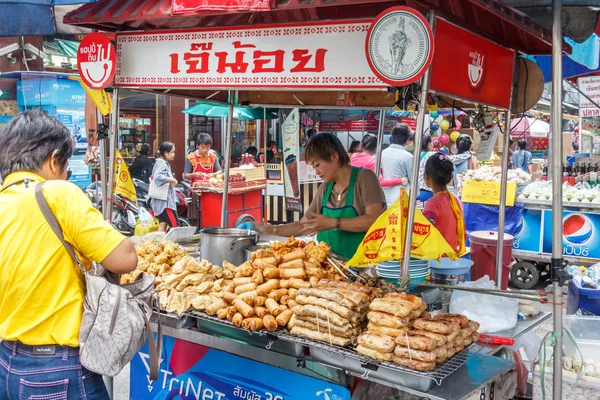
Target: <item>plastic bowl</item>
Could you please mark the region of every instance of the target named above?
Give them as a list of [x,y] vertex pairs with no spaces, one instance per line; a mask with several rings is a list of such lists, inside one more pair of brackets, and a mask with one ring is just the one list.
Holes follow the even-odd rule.
[[439,264],[437,260],[433,260],[428,263],[432,273],[448,275],[461,275],[465,274],[469,272],[471,267],[474,263],[472,260],[468,259],[459,258],[458,260],[452,261],[448,258],[441,258]]
[[[426,280],[428,275],[426,275],[422,277],[415,277],[411,276],[411,279],[412,281],[423,282]],[[409,284],[409,290],[417,289],[418,285],[415,285],[411,284],[410,286]]]

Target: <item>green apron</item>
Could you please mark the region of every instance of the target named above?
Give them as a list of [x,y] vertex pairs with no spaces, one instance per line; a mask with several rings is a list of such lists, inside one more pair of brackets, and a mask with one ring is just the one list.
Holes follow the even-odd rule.
[[[366,232],[351,232],[334,229],[320,232],[317,236],[317,240],[325,242],[332,247],[332,250],[342,255],[348,259],[352,258],[364,238]],[[355,184],[360,168],[353,167],[350,182],[347,190],[347,194],[345,206],[338,208],[333,208],[327,207],[334,185],[333,181],[329,183],[323,197],[322,201],[321,214],[331,218],[354,218],[360,216],[353,205]]]

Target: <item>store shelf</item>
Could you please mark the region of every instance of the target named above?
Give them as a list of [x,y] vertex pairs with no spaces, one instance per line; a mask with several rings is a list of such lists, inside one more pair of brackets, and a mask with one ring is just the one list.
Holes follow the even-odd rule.
[[[575,202],[563,202],[563,207],[570,208],[586,209],[595,210],[600,210],[600,204],[595,204]],[[518,203],[523,203],[526,207],[530,207],[551,208],[552,206],[552,201],[548,200],[519,200]]]

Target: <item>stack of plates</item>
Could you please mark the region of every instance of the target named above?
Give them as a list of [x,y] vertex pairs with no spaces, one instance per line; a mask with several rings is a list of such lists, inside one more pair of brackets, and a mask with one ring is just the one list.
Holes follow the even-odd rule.
[[[382,262],[376,266],[377,275],[385,280],[396,283],[400,274],[400,269],[401,269],[399,261],[391,261],[387,262]],[[429,265],[428,261],[411,258],[411,261],[409,267],[409,273],[411,280],[420,281],[425,281],[430,273]]]

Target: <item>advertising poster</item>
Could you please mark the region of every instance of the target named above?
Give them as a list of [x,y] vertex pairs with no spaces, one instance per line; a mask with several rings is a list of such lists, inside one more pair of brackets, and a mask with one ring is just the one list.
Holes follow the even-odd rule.
[[294,109],[287,117],[281,126],[282,131],[283,143],[284,180],[286,201],[286,210],[291,211],[302,212],[302,204],[300,198],[299,173],[299,148],[300,122],[299,109]]
[[222,400],[350,400],[350,391],[344,387],[289,371],[182,340],[163,336],[162,360],[157,381],[150,381],[149,376],[149,366],[147,346],[143,347],[131,361],[130,384],[130,400],[149,399]]
[[[585,258],[600,259],[600,249],[597,245],[599,239],[600,223],[600,214],[596,214],[575,212],[563,212],[562,225],[563,241],[562,239],[563,254],[564,256]],[[543,253],[552,253],[552,210],[544,210],[543,219],[544,224],[543,247]]]
[[541,249],[542,233],[542,210],[524,209],[520,220],[516,228],[514,233],[513,250],[527,251],[539,253]]
[[84,188],[91,184],[91,167],[87,165],[84,161],[88,143],[87,145],[85,118],[85,109],[76,109],[56,108],[56,118],[60,121],[69,129],[72,137],[74,148],[73,155],[69,161],[69,168],[72,173],[70,181],[80,187]]

